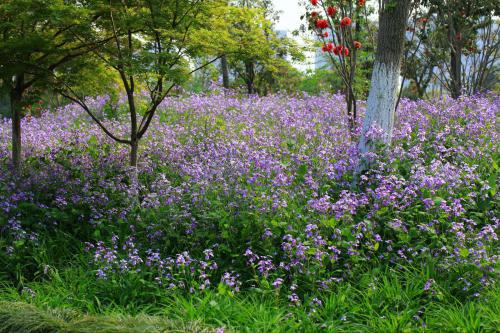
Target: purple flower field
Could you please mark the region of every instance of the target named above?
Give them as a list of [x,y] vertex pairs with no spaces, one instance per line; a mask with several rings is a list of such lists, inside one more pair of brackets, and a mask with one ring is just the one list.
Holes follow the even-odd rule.
[[[0,248],[2,261],[13,266],[41,246],[43,235],[55,235],[62,232],[78,239],[97,280],[135,273],[142,274],[163,288],[193,292],[215,288],[230,293],[259,286],[283,291],[292,305],[300,304],[303,293],[332,288],[362,266],[420,264],[434,259],[442,271],[469,266],[458,282],[465,292],[476,292],[492,281],[494,265],[498,259],[498,196],[496,192],[499,135],[496,121],[500,105],[499,96],[486,95],[454,100],[411,101],[403,100],[398,111],[392,146],[367,157],[373,165],[372,170],[353,182],[353,173],[359,158],[356,139],[351,141],[341,95],[246,97],[226,94],[167,97],[140,147],[138,194],[129,182],[128,146],[113,143],[76,105],[67,105],[56,112],[46,111],[39,117],[23,118],[25,165],[20,175],[13,177],[8,166],[10,127],[8,119],[0,121]],[[123,101],[111,107],[106,96],[92,101],[93,107],[113,133],[122,136],[128,133]],[[367,135],[380,135],[375,129]]]

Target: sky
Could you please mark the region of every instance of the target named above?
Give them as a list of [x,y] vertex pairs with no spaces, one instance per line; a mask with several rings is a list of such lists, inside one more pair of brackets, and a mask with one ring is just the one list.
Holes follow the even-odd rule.
[[[305,8],[303,6],[299,6],[298,0],[273,0],[274,6],[276,10],[281,11],[280,15],[280,19],[276,27],[281,30],[287,30],[292,31],[298,29],[301,23],[300,16],[305,12]],[[372,0],[368,0],[367,3],[372,4],[375,2]]]
[[[304,13],[305,9],[303,6],[299,6],[298,0],[273,0],[275,10],[280,11],[280,18],[276,25],[276,30],[285,30],[290,33],[295,30],[299,29],[301,23],[300,16]],[[314,52],[306,52],[306,61],[303,63],[293,65],[297,68],[304,71],[309,68],[312,69],[314,68]],[[303,44],[301,37],[296,37],[296,39],[299,44]]]
[[304,8],[299,7],[298,0],[273,0],[275,9],[281,11],[280,15],[280,19],[277,25],[277,29],[293,31],[299,28],[301,22],[300,17],[304,11]]

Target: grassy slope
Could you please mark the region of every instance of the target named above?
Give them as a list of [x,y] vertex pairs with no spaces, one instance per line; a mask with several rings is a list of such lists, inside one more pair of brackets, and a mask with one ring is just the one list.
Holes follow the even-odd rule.
[[203,328],[199,324],[192,322],[173,321],[163,317],[142,315],[134,316],[115,314],[94,316],[90,315],[84,315],[76,311],[62,308],[56,309],[45,309],[39,308],[33,305],[21,302],[0,302],[0,332],[16,332],[20,333],[27,332],[51,333],[62,332],[88,333],[99,332],[105,333],[110,332],[183,332],[211,332],[211,330]]

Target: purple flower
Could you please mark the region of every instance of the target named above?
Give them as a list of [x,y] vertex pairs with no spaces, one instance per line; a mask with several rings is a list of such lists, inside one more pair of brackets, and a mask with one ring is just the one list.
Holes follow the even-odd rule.
[[262,237],[263,241],[264,240],[268,238],[272,237],[273,234],[272,233],[271,229],[267,228],[266,228]]
[[433,279],[429,279],[425,284],[424,287],[424,291],[426,291],[430,290],[430,289],[435,282]]
[[280,288],[280,287],[284,281],[282,278],[277,278],[272,284],[272,286],[276,289]]
[[293,293],[292,294],[288,296],[288,299],[292,306],[298,306],[300,303],[300,299],[297,294]]

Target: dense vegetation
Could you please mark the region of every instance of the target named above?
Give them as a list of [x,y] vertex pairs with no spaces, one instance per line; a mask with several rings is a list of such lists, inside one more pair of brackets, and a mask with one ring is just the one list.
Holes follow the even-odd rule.
[[0,332],[497,332],[499,327],[498,253],[499,201],[498,187],[499,139],[497,119],[500,106],[498,75],[500,32],[498,0],[300,0],[294,32],[275,29],[281,13],[275,9],[276,0],[1,0],[0,15]]
[[[24,118],[26,161],[17,175],[8,166],[9,120],[0,124],[0,200],[2,300],[0,330],[63,331],[87,331],[99,322],[114,331],[145,327],[185,327],[185,331],[224,328],[228,331],[381,331],[494,331],[498,325],[498,298],[494,273],[497,257],[498,197],[497,193],[498,133],[495,121],[500,102],[496,95],[414,102],[403,100],[398,111],[393,146],[380,147],[370,172],[355,180],[352,175],[359,158],[355,142],[351,142],[341,95],[247,97],[217,89],[211,94],[168,97],[162,104],[140,151],[139,184],[130,183],[127,147],[113,142],[77,105],[70,104],[58,110],[44,110],[40,117]],[[117,132],[127,132],[126,99],[103,96],[87,102],[109,128]],[[19,311],[31,314],[25,318],[14,317]],[[123,321],[116,316],[139,315]],[[368,135],[381,135],[375,127]]]

